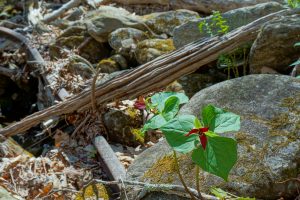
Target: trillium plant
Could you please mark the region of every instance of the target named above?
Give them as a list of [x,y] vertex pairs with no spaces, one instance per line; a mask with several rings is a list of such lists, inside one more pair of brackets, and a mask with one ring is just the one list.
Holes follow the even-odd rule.
[[[203,199],[200,192],[199,185],[199,167],[205,171],[220,177],[227,181],[229,173],[237,160],[237,143],[234,139],[227,137],[223,137],[223,133],[237,131],[240,129],[240,116],[216,107],[212,105],[208,105],[203,108],[202,107],[201,120],[192,115],[177,115],[180,105],[188,102],[188,98],[184,93],[164,92],[158,93],[149,98],[144,102],[139,101],[138,107],[144,108],[149,112],[154,113],[154,116],[145,123],[142,132],[152,129],[162,131],[169,145],[173,148],[175,160],[177,163],[176,152],[187,154],[191,152],[191,157],[196,165],[196,182],[199,198]],[[180,174],[179,170],[177,170],[182,183],[189,194],[195,199],[191,192],[190,193]],[[175,164],[179,167],[178,163]]]

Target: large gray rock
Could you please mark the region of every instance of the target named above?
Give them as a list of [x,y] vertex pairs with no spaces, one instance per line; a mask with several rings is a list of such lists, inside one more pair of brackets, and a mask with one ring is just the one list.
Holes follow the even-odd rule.
[[132,27],[132,28],[145,29],[145,25],[144,24],[143,19],[138,16],[132,14],[125,10],[126,9],[117,8],[109,6],[101,6],[101,7],[94,11],[87,14],[87,15],[83,21],[87,28],[88,33],[96,40],[99,42],[107,42],[108,39],[108,35],[115,30],[119,28]]
[[164,33],[168,35],[173,36],[173,31],[175,27],[181,25],[186,22],[192,20],[197,19],[200,17],[198,13],[191,11],[182,9],[180,10],[173,11],[154,13],[143,17],[149,20],[144,21],[153,31],[159,34],[160,34]]
[[[240,131],[233,133],[226,133],[227,136],[235,138],[238,143],[238,160],[230,174],[229,178],[229,182],[225,182],[216,176],[201,172],[200,177],[200,182],[202,191],[207,192],[211,186],[216,186],[235,194],[242,196],[249,196],[264,199],[277,199],[282,196],[288,198],[297,196],[297,181],[293,180],[299,175],[300,155],[300,80],[289,76],[269,75],[250,75],[244,77],[228,80],[202,90],[198,93],[181,109],[180,114],[191,114],[199,116],[202,108],[208,104],[213,104],[219,107],[224,108],[241,116],[241,127]],[[142,153],[138,157],[128,169],[127,179],[144,181],[147,182],[180,184],[176,174],[171,150],[165,142],[160,142]],[[195,166],[187,155],[181,155],[179,159],[181,171],[188,186],[195,188],[195,182],[194,178]],[[173,199],[166,195],[160,193],[160,195],[164,195],[164,200]],[[152,193],[152,197],[146,197],[145,199],[155,200]]]
[[[229,31],[230,31],[247,24],[257,19],[274,12],[284,9],[284,8],[281,4],[274,2],[268,2],[270,3],[265,3],[252,6],[245,7],[232,10],[222,14],[222,17],[226,20],[229,27]],[[198,27],[199,23],[205,20],[210,24],[211,22],[211,17],[204,18],[190,21],[174,29],[174,44],[176,48],[181,47],[191,42],[201,39],[201,38],[211,36],[204,31],[201,33]]]
[[289,65],[298,59],[300,55],[300,47],[294,47],[295,43],[300,41],[300,15],[295,15],[293,16],[283,17],[279,19],[275,19],[265,24],[253,45],[250,52],[250,57],[249,61],[250,67],[250,73],[262,73],[262,68],[267,67],[275,70],[282,73],[286,73],[292,69]]

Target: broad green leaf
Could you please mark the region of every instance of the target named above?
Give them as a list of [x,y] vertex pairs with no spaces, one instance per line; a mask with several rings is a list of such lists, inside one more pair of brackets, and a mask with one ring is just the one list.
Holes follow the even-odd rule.
[[294,47],[300,46],[300,42],[298,42],[294,44]]
[[179,105],[180,101],[178,97],[174,96],[169,97],[167,100],[166,100],[164,108],[162,112],[162,116],[164,117],[166,121],[168,121],[174,118],[177,113],[179,109]]
[[147,121],[144,125],[141,131],[144,133],[146,131],[150,129],[154,130],[159,128],[165,124],[167,123],[167,122],[164,117],[160,114],[158,115],[156,115]]
[[157,105],[157,108],[159,112],[162,112],[163,108],[164,110],[165,101],[171,96],[175,96],[179,98],[179,104],[187,103],[189,99],[188,98],[184,93],[168,92],[161,92],[156,94],[151,97],[151,101],[153,105]]
[[198,136],[194,134],[189,136],[185,136],[190,130],[194,128],[194,126],[195,116],[191,115],[180,115],[169,121],[159,129],[163,132],[164,136],[165,135],[166,139],[169,144],[174,150],[182,153],[186,153],[192,151],[195,147],[195,142],[198,138]]
[[220,177],[227,181],[229,173],[232,168],[237,160],[237,144],[235,140],[231,138],[217,136],[213,133],[209,131],[205,133],[208,138],[208,142],[205,150],[200,146],[192,152],[192,160],[203,169],[203,170]]
[[213,106],[212,105],[208,105],[203,109],[202,114],[203,122],[205,127],[209,127],[209,130],[213,131],[216,133],[220,133],[232,131],[238,131],[240,128],[240,118],[239,116],[235,114]]
[[211,126],[217,114],[220,114],[225,112],[222,109],[215,107],[212,105],[207,105],[207,106],[203,108],[202,113],[202,120],[204,124],[205,127],[207,127],[211,128]]
[[232,131],[238,131],[240,128],[240,116],[237,115],[233,113],[229,112],[225,113],[216,115],[216,117],[213,124],[213,131],[217,133],[222,133]]

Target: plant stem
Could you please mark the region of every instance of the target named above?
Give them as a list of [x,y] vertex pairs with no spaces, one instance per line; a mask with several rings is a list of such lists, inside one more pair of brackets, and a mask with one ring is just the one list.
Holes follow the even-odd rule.
[[180,179],[180,180],[182,184],[185,189],[186,192],[190,195],[192,200],[196,200],[196,199],[189,189],[188,188],[185,182],[184,181],[184,180],[180,172],[179,165],[176,153],[176,151],[173,151],[174,158],[175,160],[176,170]]
[[197,164],[196,166],[196,187],[198,194],[199,198],[201,199],[199,200],[204,200],[204,198],[201,194],[200,189],[200,180],[199,176],[200,168]]

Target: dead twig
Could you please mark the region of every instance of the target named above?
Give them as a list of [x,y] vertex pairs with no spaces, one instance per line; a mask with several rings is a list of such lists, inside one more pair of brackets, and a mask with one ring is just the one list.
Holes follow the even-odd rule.
[[[180,185],[164,184],[155,184],[140,182],[136,181],[132,181],[124,180],[120,179],[116,181],[105,181],[97,179],[93,179],[89,184],[93,182],[101,183],[102,184],[107,185],[111,185],[122,184],[122,183],[133,186],[137,186],[144,187],[142,188],[149,192],[152,191],[160,191],[164,192],[171,191],[177,192],[186,193],[186,191],[184,187]],[[219,198],[209,195],[202,193],[202,196],[207,200],[219,200]],[[193,195],[199,198],[197,190],[196,190],[192,188],[188,188],[190,192],[194,194]]]
[[63,4],[63,6],[49,14],[45,15],[43,20],[41,21],[45,23],[51,23],[49,22],[53,21],[64,14],[66,11],[77,6],[79,6],[82,1],[83,0],[71,0],[67,3]]

